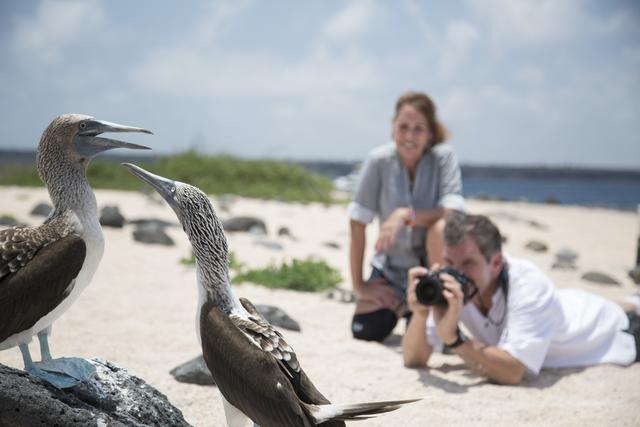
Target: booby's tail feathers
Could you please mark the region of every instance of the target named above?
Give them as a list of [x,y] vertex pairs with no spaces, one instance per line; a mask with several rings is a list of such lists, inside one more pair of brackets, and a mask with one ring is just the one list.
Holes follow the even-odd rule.
[[408,400],[386,401],[349,404],[336,404],[316,405],[303,403],[308,412],[316,424],[320,424],[327,421],[351,421],[368,419],[375,415],[396,410],[405,404],[415,402],[422,399],[410,399]]

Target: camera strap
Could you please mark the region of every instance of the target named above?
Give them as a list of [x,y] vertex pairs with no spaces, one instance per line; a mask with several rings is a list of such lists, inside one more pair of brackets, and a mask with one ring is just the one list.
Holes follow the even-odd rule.
[[479,298],[479,302],[481,306],[482,311],[486,313],[486,318],[488,322],[494,326],[501,326],[506,318],[508,298],[508,292],[509,288],[508,283],[508,267],[506,263],[503,263],[502,269],[497,278],[497,283],[498,287],[502,290],[505,304],[504,305],[504,309],[500,318],[498,321],[493,320],[490,315],[490,311],[484,305],[482,298]]

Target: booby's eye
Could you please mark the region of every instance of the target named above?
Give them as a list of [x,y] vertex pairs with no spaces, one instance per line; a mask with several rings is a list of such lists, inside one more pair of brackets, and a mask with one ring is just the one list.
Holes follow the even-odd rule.
[[174,186],[172,186],[170,190],[172,194],[175,194],[176,192],[176,187]]
[[83,122],[81,123],[80,124],[80,129],[85,129],[87,125],[85,124],[87,123]]

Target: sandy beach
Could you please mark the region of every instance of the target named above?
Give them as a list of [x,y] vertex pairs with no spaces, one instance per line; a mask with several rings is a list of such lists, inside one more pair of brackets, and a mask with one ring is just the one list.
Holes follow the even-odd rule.
[[[302,293],[243,284],[236,286],[236,292],[258,304],[276,304],[301,324],[302,332],[282,331],[309,377],[332,402],[351,402],[425,397],[423,400],[386,415],[356,424],[360,426],[494,425],[591,425],[640,426],[640,363],[628,367],[608,366],[543,371],[538,377],[528,377],[521,386],[497,386],[467,370],[458,356],[435,354],[426,369],[408,369],[403,366],[399,340],[405,324],[400,322],[393,337],[383,344],[354,341],[349,330],[353,305],[329,299],[323,294]],[[91,285],[68,312],[54,324],[51,342],[53,356],[101,357],[125,368],[160,390],[182,412],[186,420],[196,426],[224,426],[224,414],[217,388],[178,383],[168,371],[199,354],[200,350],[194,329],[197,294],[195,269],[178,262],[190,253],[189,243],[168,205],[137,192],[97,190],[98,206],[117,205],[126,219],[157,218],[177,223],[167,230],[176,246],[148,245],[133,241],[131,224],[121,229],[103,228],[106,243],[104,257]],[[468,211],[491,215],[506,236],[506,251],[513,256],[528,257],[549,274],[558,287],[579,287],[617,301],[639,289],[626,275],[634,263],[639,225],[637,213],[567,206],[472,200],[467,203]],[[340,286],[348,289],[348,223],[345,205],[302,204],[234,198],[223,208],[213,199],[221,217],[252,215],[263,219],[268,227],[266,237],[245,233],[228,234],[229,245],[238,260],[252,268],[295,258],[318,257],[341,271],[344,280]],[[0,214],[11,214],[20,222],[37,225],[43,219],[28,214],[38,202],[50,202],[46,190],[0,186]],[[574,270],[551,269],[556,252],[565,247],[579,253]],[[608,285],[587,282],[580,277],[588,271],[604,272],[622,284]],[[17,348],[0,352],[0,363],[21,369],[23,361]],[[547,252],[534,252],[524,246],[533,239],[548,244]],[[277,230],[286,225],[295,239],[277,236]],[[368,242],[372,243],[376,232],[368,226]],[[282,250],[267,246],[264,242],[280,243]],[[32,344],[33,357],[38,358],[37,346]]]

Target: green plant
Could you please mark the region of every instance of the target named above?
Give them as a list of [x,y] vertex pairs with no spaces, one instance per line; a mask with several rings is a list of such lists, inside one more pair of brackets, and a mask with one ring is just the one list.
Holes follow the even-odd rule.
[[195,257],[193,253],[193,252],[189,255],[191,256],[181,258],[179,262],[180,262],[180,264],[192,266],[195,265]]
[[[193,150],[176,155],[163,157],[153,162],[136,162],[142,167],[162,176],[191,184],[210,194],[236,194],[241,196],[289,201],[331,203],[333,186],[329,178],[308,172],[301,166],[284,162],[269,160],[246,160],[224,155],[209,156],[197,154]],[[127,190],[135,190],[141,188],[142,184],[124,168],[116,163],[102,160],[97,158],[87,170],[88,180],[94,188],[103,188]],[[33,166],[25,167],[11,166],[0,171],[0,185],[43,186]]]
[[0,214],[0,219],[1,219],[8,222],[15,222],[17,221],[16,217],[10,214]]
[[285,262],[278,267],[274,265],[261,269],[248,270],[239,274],[234,279],[235,283],[250,282],[272,288],[282,288],[301,291],[316,292],[332,288],[343,280],[339,271],[331,267],[323,261],[319,261],[308,258],[304,260],[294,259],[289,265]]

